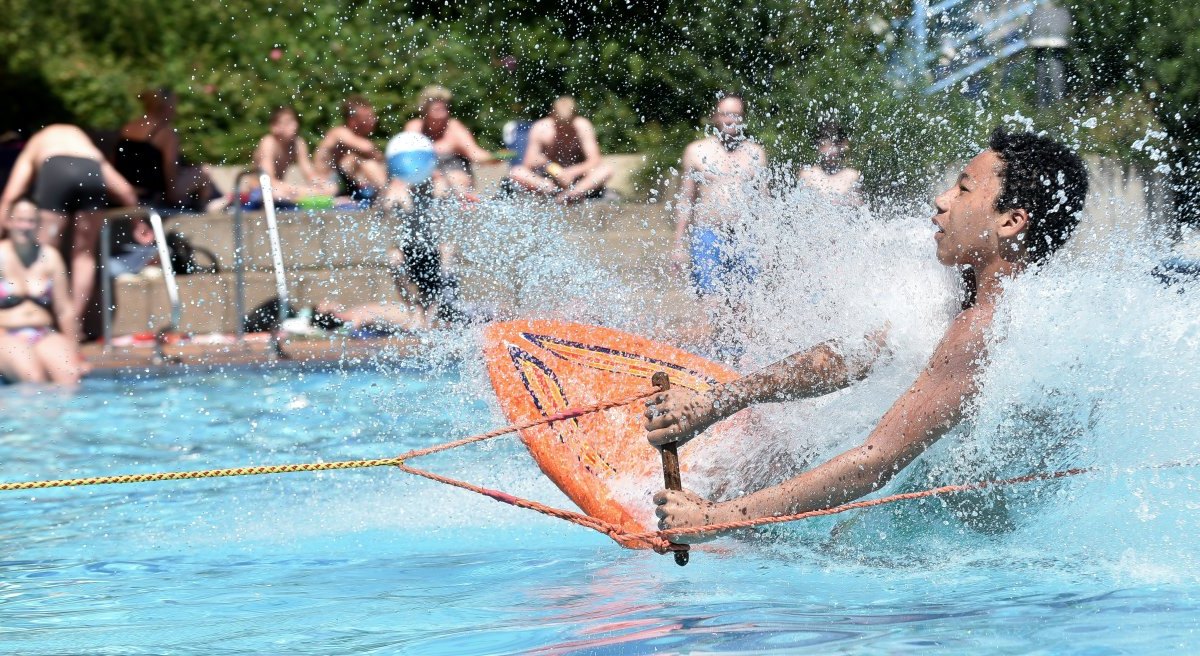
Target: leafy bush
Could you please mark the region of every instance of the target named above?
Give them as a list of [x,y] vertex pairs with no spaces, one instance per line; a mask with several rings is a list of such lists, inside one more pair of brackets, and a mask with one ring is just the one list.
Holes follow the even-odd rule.
[[643,177],[647,184],[670,170],[686,142],[697,137],[718,90],[741,90],[749,102],[749,130],[765,143],[776,161],[812,159],[811,139],[821,118],[836,116],[854,136],[854,158],[874,191],[903,194],[922,189],[939,164],[971,152],[994,123],[1015,114],[1031,117],[1091,150],[1132,157],[1131,145],[1160,119],[1181,142],[1195,143],[1195,115],[1200,88],[1194,63],[1199,22],[1194,9],[1179,7],[1165,24],[1162,0],[1133,5],[1129,0],[1076,1],[1071,7],[1076,19],[1075,47],[1070,58],[1072,97],[1060,106],[1040,111],[1031,107],[1027,57],[977,82],[982,95],[969,99],[956,89],[928,96],[915,91],[898,92],[886,75],[889,54],[868,24],[902,17],[909,2],[860,3],[856,0],[694,2],[679,0],[605,2],[493,0],[485,4],[414,0],[393,2],[312,0],[299,4],[277,0],[100,0],[56,4],[53,12],[35,0],[10,0],[0,20],[0,47],[10,56],[0,63],[0,92],[18,100],[0,108],[0,126],[30,129],[60,119],[111,130],[137,114],[136,92],[145,87],[170,86],[180,94],[179,121],[185,154],[206,161],[246,162],[273,106],[296,105],[309,141],[338,120],[340,100],[350,92],[366,93],[382,114],[381,136],[397,131],[414,112],[414,95],[426,84],[438,82],[455,92],[454,110],[488,147],[498,147],[501,125],[513,118],[537,118],[560,92],[576,94],[582,113],[594,119],[604,150],[649,152],[652,161]]

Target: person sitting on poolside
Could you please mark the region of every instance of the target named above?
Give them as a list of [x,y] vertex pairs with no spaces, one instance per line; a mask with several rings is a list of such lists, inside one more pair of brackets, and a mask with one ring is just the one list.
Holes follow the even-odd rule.
[[436,198],[445,198],[452,193],[462,199],[475,199],[475,191],[472,164],[492,164],[501,163],[491,153],[479,146],[469,129],[460,121],[450,116],[451,93],[443,87],[434,85],[421,91],[420,117],[410,120],[405,126],[404,131],[421,133],[432,141],[437,159],[437,167],[433,179],[433,193]]
[[[687,529],[711,524],[793,514],[836,506],[876,491],[961,421],[977,390],[977,378],[986,355],[987,335],[1006,281],[1053,254],[1067,242],[1078,223],[1089,184],[1081,157],[1059,142],[1033,133],[1010,133],[998,128],[992,133],[988,147],[969,162],[953,186],[935,199],[936,256],[944,266],[971,267],[975,281],[974,295],[951,324],[917,381],[888,410],[864,443],[777,486],[765,488],[748,495],[716,503],[688,491],[661,491],[653,496],[660,529]],[[646,410],[648,439],[656,448],[669,443],[683,444],[713,424],[752,404],[819,396],[838,390],[865,376],[871,366],[843,355],[832,343],[824,343],[750,375],[699,394],[680,388],[653,397]],[[716,536],[692,532],[672,538],[680,542],[699,542]]]
[[91,297],[96,275],[99,237],[110,195],[119,205],[134,206],[138,200],[132,185],[109,163],[83,130],[73,125],[58,124],[47,127],[32,136],[17,159],[0,201],[0,217],[7,217],[16,199],[29,194],[41,212],[41,230],[38,243],[49,248],[58,248],[66,221],[74,222],[72,242],[66,251],[71,263],[71,294],[76,315],[81,317]]
[[113,165],[134,187],[138,195],[138,205],[193,211],[216,211],[222,209],[227,203],[213,183],[206,166],[189,163],[180,153],[180,139],[174,122],[176,114],[176,95],[169,89],[161,88],[143,91],[138,97],[145,113],[122,126],[113,159]]
[[352,95],[345,100],[342,106],[343,125],[332,128],[320,142],[316,149],[314,158],[317,175],[324,180],[337,180],[339,196],[346,196],[355,201],[369,201],[387,185],[388,177],[384,154],[369,138],[378,123],[372,104],[362,95]]
[[510,170],[509,178],[528,191],[554,197],[556,201],[565,204],[603,195],[604,186],[613,175],[613,169],[603,162],[592,122],[576,114],[576,103],[572,96],[561,96],[553,103],[551,115],[535,122],[530,130],[528,143],[522,163]]
[[[299,135],[299,116],[292,106],[281,106],[271,113],[269,122],[270,132],[259,141],[254,153],[254,164],[257,169],[271,176],[273,197],[277,201],[292,203],[305,196],[332,195],[336,190],[330,182],[319,177],[312,164],[306,143]],[[297,167],[304,181],[303,185],[295,185],[285,182],[286,173],[293,165]]]
[[835,203],[854,206],[863,205],[859,190],[862,178],[861,172],[845,164],[849,148],[849,140],[841,126],[837,122],[829,121],[821,125],[815,144],[819,155],[817,165],[803,167],[797,176],[799,181],[808,187],[831,198]]
[[[87,369],[78,352],[78,320],[67,289],[67,276],[64,261],[55,249],[41,247],[38,239],[41,218],[36,204],[23,197],[12,204],[5,221],[7,237],[0,241],[0,373],[11,382],[51,382],[64,385],[76,385]],[[55,329],[56,322],[61,331]]]

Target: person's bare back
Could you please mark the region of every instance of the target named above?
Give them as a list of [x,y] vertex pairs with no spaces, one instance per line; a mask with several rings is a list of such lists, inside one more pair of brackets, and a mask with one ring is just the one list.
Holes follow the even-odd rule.
[[82,129],[74,125],[64,124],[55,124],[47,127],[35,134],[29,141],[26,147],[30,154],[31,159],[39,163],[53,156],[61,156],[78,157],[100,161],[104,159],[101,152]]

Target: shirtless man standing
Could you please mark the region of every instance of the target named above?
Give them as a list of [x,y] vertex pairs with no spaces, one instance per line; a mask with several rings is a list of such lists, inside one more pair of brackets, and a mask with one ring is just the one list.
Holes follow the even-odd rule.
[[845,162],[850,142],[839,124],[831,121],[823,124],[820,128],[816,142],[818,161],[816,165],[804,167],[798,175],[798,180],[805,185],[828,197],[836,204],[860,206],[863,202],[859,193],[859,188],[862,178],[861,173],[856,169],[846,166]]
[[368,199],[385,188],[388,176],[383,152],[369,138],[377,124],[377,118],[369,101],[364,96],[352,95],[345,100],[342,107],[344,124],[331,129],[320,142],[315,153],[316,170],[321,179],[329,180],[336,174],[340,191],[356,200]]
[[[270,133],[261,139],[254,153],[254,163],[257,169],[271,176],[273,194],[276,200],[293,202],[306,195],[328,195],[337,191],[330,182],[319,178],[312,164],[306,143],[299,136],[299,120],[295,109],[289,106],[281,106],[272,112],[269,123]],[[297,165],[306,185],[296,186],[283,181],[291,165]]]
[[748,283],[755,273],[753,262],[736,244],[738,215],[747,206],[748,194],[755,193],[760,174],[766,169],[767,156],[761,145],[749,141],[744,134],[744,100],[736,94],[724,94],[719,100],[711,118],[713,133],[688,145],[683,154],[681,183],[675,211],[676,223],[672,259],[681,270],[691,256],[691,278],[697,292],[702,298],[720,292],[728,292],[732,283]]

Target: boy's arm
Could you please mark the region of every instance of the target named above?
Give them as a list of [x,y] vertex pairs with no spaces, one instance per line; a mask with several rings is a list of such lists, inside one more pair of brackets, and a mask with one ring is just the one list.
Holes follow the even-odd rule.
[[679,249],[683,246],[687,228],[692,218],[692,210],[699,193],[698,185],[695,179],[695,156],[696,144],[691,144],[686,147],[682,158],[680,184],[675,207],[675,214],[676,220],[674,238],[675,248]]
[[[69,292],[69,283],[65,266],[61,258],[53,249],[49,249],[50,253],[51,265],[53,269],[52,280],[52,304],[59,331],[74,345],[78,345],[80,341],[79,330],[80,326],[73,302]],[[109,275],[108,271],[101,271],[99,275]]]
[[473,135],[466,126],[456,121],[454,121],[458,135],[460,148],[463,155],[472,162],[480,164],[487,164],[496,163],[500,161],[496,158],[490,152],[479,146]]
[[311,184],[317,180],[317,176],[305,141],[301,138],[297,137],[295,146],[296,158],[296,164],[300,171],[306,183]]
[[253,163],[256,170],[260,173],[267,173],[275,183],[281,182],[276,174],[276,149],[275,140],[270,136],[265,136],[259,143],[254,153],[254,159]]
[[699,394],[679,389],[657,395],[650,400],[646,409],[648,440],[656,447],[672,442],[685,443],[714,423],[757,403],[782,401],[820,396],[844,388],[865,377],[871,367],[885,349],[885,330],[880,330],[867,338],[868,350],[866,357],[850,358],[836,347],[836,342],[824,342],[756,372]]
[[[795,514],[835,506],[861,497],[880,488],[934,442],[958,424],[968,403],[977,391],[975,379],[985,344],[982,329],[965,321],[958,321],[951,329],[916,382],[887,412],[865,442],[782,484],[722,503],[712,503],[686,491],[662,491],[654,496],[661,528],[683,528],[755,518]],[[697,534],[690,536],[694,542],[715,536]],[[680,540],[686,542],[689,536],[682,536]]]
[[521,165],[531,170],[547,164],[548,160],[545,154],[546,143],[549,139],[548,132],[551,128],[551,123],[544,118],[534,123],[531,128],[527,145]]

